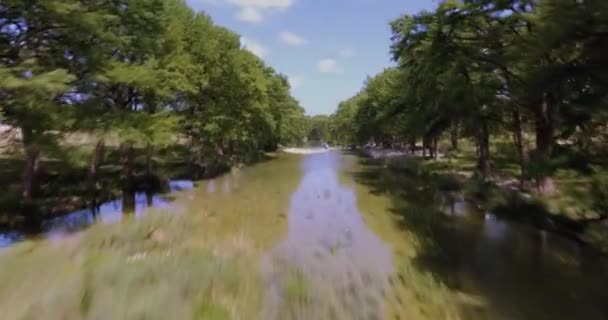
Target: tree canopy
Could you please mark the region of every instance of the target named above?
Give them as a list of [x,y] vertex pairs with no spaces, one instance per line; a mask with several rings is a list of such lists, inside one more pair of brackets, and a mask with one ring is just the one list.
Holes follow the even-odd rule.
[[49,146],[57,146],[63,135],[69,132],[88,133],[98,138],[101,143],[110,136],[127,149],[137,146],[162,146],[185,139],[198,159],[228,154],[239,157],[283,144],[298,143],[306,136],[304,110],[291,95],[287,79],[241,46],[239,35],[216,24],[203,12],[196,13],[182,0],[131,0],[109,1],[61,0],[7,0],[0,3],[0,112],[2,122],[20,130],[24,152],[28,163],[25,169],[23,197],[30,199],[39,160]]
[[[422,140],[425,147],[431,148],[445,134],[471,138],[477,147],[478,169],[481,176],[490,177],[492,169],[490,153],[491,136],[510,131],[521,159],[522,179],[538,174],[539,179],[551,173],[551,160],[557,141],[585,141],[585,134],[605,128],[608,97],[608,65],[602,61],[608,42],[608,2],[595,0],[573,1],[544,0],[536,1],[508,0],[472,0],[462,1],[444,0],[434,10],[401,16],[391,22],[392,40],[391,52],[398,66],[387,70],[368,80],[360,93],[340,104],[332,117],[333,135],[343,143],[364,143],[372,141],[386,145]],[[525,139],[530,133],[535,137],[533,150],[526,150]],[[535,172],[527,172],[528,167],[538,168]],[[588,144],[580,143],[582,149]]]

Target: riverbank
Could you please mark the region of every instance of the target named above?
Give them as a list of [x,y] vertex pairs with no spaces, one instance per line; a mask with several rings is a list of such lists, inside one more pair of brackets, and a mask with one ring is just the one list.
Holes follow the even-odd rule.
[[287,154],[306,155],[317,154],[329,152],[333,150],[337,150],[338,149],[330,148],[286,148],[279,150],[282,152]]
[[[395,174],[411,173],[421,174],[430,179],[438,190],[459,194],[478,209],[545,230],[556,233],[573,240],[582,245],[590,246],[608,255],[608,221],[595,205],[598,196],[594,189],[594,177],[588,173],[582,173],[574,169],[564,169],[557,171],[553,177],[556,188],[555,194],[548,195],[538,192],[531,186],[523,190],[519,184],[517,164],[506,156],[495,155],[492,180],[483,181],[475,177],[475,156],[471,152],[463,151],[434,159],[424,158],[419,154],[410,154],[386,149],[378,150],[370,149],[361,151],[364,156],[383,162],[385,166]],[[594,176],[602,176],[607,173],[599,170]]]
[[[229,319],[264,319],[258,316],[264,308],[265,277],[258,267],[263,255],[283,236],[287,229],[286,214],[290,194],[296,187],[301,175],[298,161],[288,159],[259,162],[256,166],[232,170],[216,179],[202,181],[195,189],[175,193],[168,207],[148,210],[140,215],[124,214],[120,222],[109,225],[98,223],[79,233],[58,235],[45,240],[29,240],[0,251],[0,279],[4,285],[0,287],[0,307],[3,319],[83,319],[100,318],[123,319],[165,319],[169,318],[222,320]],[[293,299],[300,299],[299,283],[290,283],[297,270],[283,270]],[[41,265],[45,270],[44,274],[39,272]]]
[[455,194],[454,180],[427,172],[418,160],[389,163],[338,152],[304,156],[284,154],[270,160],[233,170],[214,179],[201,181],[194,188],[175,193],[167,207],[153,209],[137,214],[124,214],[119,222],[109,225],[98,223],[81,232],[56,235],[45,240],[30,240],[0,251],[0,307],[5,319],[79,319],[102,318],[135,319],[246,319],[275,320],[323,319],[350,320],[363,315],[378,319],[443,319],[492,320],[517,318],[534,319],[545,316],[558,320],[577,319],[584,315],[594,319],[605,313],[605,262],[560,237],[502,219],[462,204]]
[[[122,319],[165,319],[169,318],[222,320],[231,319],[264,319],[260,314],[264,308],[265,277],[257,268],[263,255],[281,238],[286,228],[286,210],[290,194],[296,187],[300,177],[298,161],[265,161],[253,166],[231,171],[217,179],[205,180],[196,189],[175,193],[167,207],[148,210],[140,215],[124,213],[120,222],[109,225],[98,223],[78,233],[65,233],[43,240],[29,240],[0,251],[0,302],[3,319],[84,319],[99,318]],[[284,269],[285,285],[295,300],[300,299],[302,294],[300,287],[306,285],[305,280],[295,282],[296,270]],[[44,274],[39,272],[41,265],[45,270]],[[274,177],[275,184],[268,181]]]
[[[0,151],[0,182],[6,189],[0,196],[0,230],[21,230],[33,235],[40,232],[43,222],[83,209],[90,209],[94,211],[103,203],[125,199],[127,204],[136,205],[127,199],[140,193],[151,194],[162,194],[171,191],[170,184],[171,180],[184,180],[197,181],[214,177],[227,172],[232,168],[267,160],[275,156],[271,153],[261,153],[244,156],[210,154],[205,156],[204,161],[192,162],[192,153],[187,146],[179,144],[155,150],[151,157],[147,158],[145,148],[135,148],[130,182],[127,178],[123,152],[119,146],[109,144],[105,146],[103,161],[99,166],[94,184],[91,179],[89,159],[93,157],[94,148],[93,144],[81,142],[63,145],[61,150],[57,150],[48,157],[41,159],[39,172],[37,176],[38,186],[32,199],[25,203],[21,199],[22,174],[25,161],[20,151],[11,148]],[[135,211],[126,207],[125,211]]]
[[[521,223],[478,206],[463,194],[475,191],[469,179],[453,170],[442,174],[430,169],[436,162],[413,158],[381,160],[368,158],[363,161],[364,169],[356,175],[358,183],[371,187],[373,194],[388,197],[391,203],[389,211],[397,225],[415,239],[415,256],[410,262],[414,269],[428,271],[432,281],[446,287],[448,300],[457,304],[457,319],[537,319],[546,317],[554,319],[602,318],[604,313],[602,300],[607,296],[604,287],[595,283],[598,278],[605,279],[608,262],[605,257],[589,246],[582,246],[566,237],[534,227],[528,223]],[[423,300],[433,300],[438,292],[436,288],[429,291],[434,293]],[[403,235],[398,241],[406,242]]]
[[[429,275],[413,267],[414,240],[409,238],[393,223],[385,197],[373,195],[365,186],[354,185],[350,169],[359,171],[358,158],[334,152],[307,156],[285,155],[202,182],[194,189],[173,195],[175,200],[168,209],[152,210],[143,216],[126,215],[120,223],[112,225],[97,224],[82,232],[41,241],[27,241],[0,252],[0,280],[9,279],[0,289],[0,306],[10,320],[23,317],[53,319],[69,315],[70,319],[84,319],[92,317],[163,319],[177,314],[180,319],[332,319],[347,320],[366,313],[381,319],[393,314],[416,319],[435,319],[447,314],[458,320],[457,304],[452,295]],[[370,230],[381,231],[385,240],[397,240],[394,252]],[[38,267],[45,264],[47,282],[39,277]],[[118,304],[105,313],[104,306]],[[369,220],[372,230],[361,219]],[[369,259],[370,254],[379,259]]]
[[204,215],[192,215],[186,216],[157,213],[136,222],[129,222],[110,226],[101,224],[93,226],[85,232],[55,241],[41,243],[27,242],[0,252],[0,278],[3,284],[0,289],[0,302],[3,319],[90,319],[94,318],[113,319],[237,319],[243,315],[255,313],[259,308],[261,281],[255,274],[247,271],[254,261],[235,246],[223,246],[220,252],[205,242],[203,237],[197,236],[196,226],[203,223]]

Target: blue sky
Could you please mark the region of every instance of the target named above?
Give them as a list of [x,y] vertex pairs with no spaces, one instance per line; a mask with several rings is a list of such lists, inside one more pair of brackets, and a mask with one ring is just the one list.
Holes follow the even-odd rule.
[[329,114],[335,110],[339,102],[355,94],[360,88],[368,75],[373,75],[392,64],[389,53],[390,39],[390,30],[388,23],[402,14],[415,13],[423,9],[430,9],[437,4],[432,0],[185,0],[195,10],[202,10],[209,14],[217,24],[228,27],[241,35],[243,44],[251,51],[258,55],[279,72],[288,76],[292,85],[292,93],[300,102],[310,115]]

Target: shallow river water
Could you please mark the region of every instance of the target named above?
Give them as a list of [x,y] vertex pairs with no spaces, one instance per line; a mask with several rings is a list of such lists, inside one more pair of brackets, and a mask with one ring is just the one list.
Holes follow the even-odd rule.
[[[380,179],[379,173],[354,156],[332,151],[325,153],[297,156],[283,156],[194,186],[187,182],[174,183],[174,189],[181,189],[170,203],[162,197],[141,197],[135,215],[142,215],[146,206],[161,206],[171,212],[196,212],[202,210],[209,213],[209,234],[216,240],[225,236],[238,242],[234,234],[255,235],[256,243],[242,243],[260,251],[260,264],[266,288],[263,319],[414,319],[419,318],[456,319],[608,319],[608,276],[606,259],[563,237],[500,219],[491,213],[471,211],[460,199],[402,197],[399,191],[372,186],[368,181]],[[108,223],[119,221],[123,214],[118,201],[103,206],[95,219],[93,212],[83,211],[46,224],[46,234],[97,221]],[[444,212],[432,219],[419,217],[435,209]],[[1,240],[8,244],[12,238],[6,233]]]

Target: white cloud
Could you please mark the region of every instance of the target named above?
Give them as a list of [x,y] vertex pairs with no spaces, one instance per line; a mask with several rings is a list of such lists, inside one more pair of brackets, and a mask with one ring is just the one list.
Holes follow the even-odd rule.
[[246,7],[244,8],[243,8],[238,12],[236,16],[238,20],[249,22],[258,23],[263,21],[263,17],[259,10],[251,7]]
[[269,53],[269,49],[257,41],[255,40],[244,37],[242,37],[241,40],[241,44],[243,47],[259,57],[259,58],[263,58]]
[[279,34],[280,40],[284,43],[293,46],[301,46],[309,43],[308,42],[308,41],[300,36],[294,33],[288,31],[284,31]]
[[295,0],[186,0],[192,7],[199,7],[204,3],[209,3],[219,5],[229,5],[237,8],[236,19],[243,21],[257,23],[262,22],[266,13],[275,10],[284,10],[290,8],[293,4]]
[[269,8],[288,8],[293,4],[294,0],[223,0],[240,7],[248,7]]
[[304,78],[299,76],[294,76],[288,78],[289,83],[292,89],[296,89],[302,87],[302,86],[304,82]]
[[355,55],[355,51],[351,48],[346,48],[340,51],[340,55],[347,58],[351,57]]
[[318,71],[322,73],[338,73],[342,72],[342,70],[339,66],[336,60],[329,58],[325,58],[327,59],[323,59],[318,62]]

